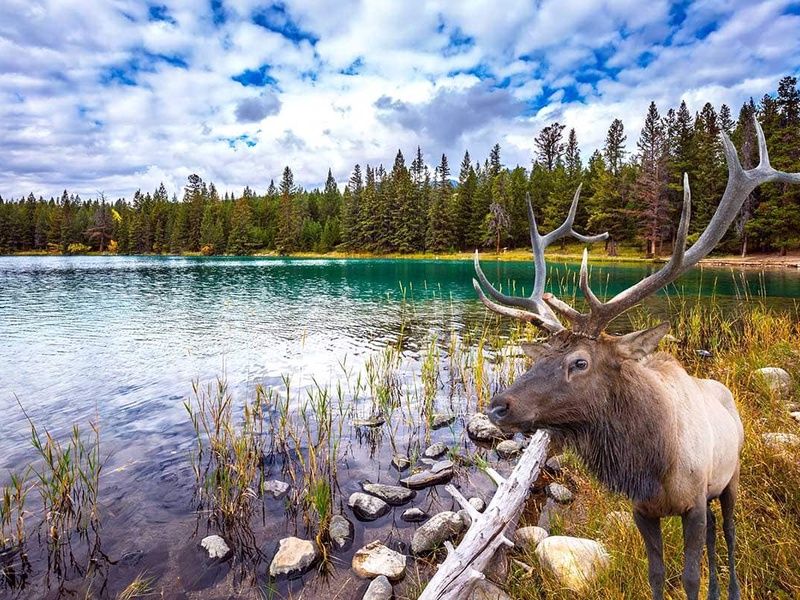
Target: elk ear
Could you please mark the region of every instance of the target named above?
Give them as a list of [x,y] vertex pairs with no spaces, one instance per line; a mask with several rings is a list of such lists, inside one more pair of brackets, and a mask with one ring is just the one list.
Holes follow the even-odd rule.
[[668,331],[670,327],[669,323],[665,322],[652,328],[634,332],[624,335],[616,339],[616,346],[618,351],[624,358],[635,359],[640,359],[652,353],[657,347],[660,341]]
[[522,343],[521,347],[526,356],[530,357],[534,362],[543,355],[550,347],[546,342],[542,342],[540,343]]

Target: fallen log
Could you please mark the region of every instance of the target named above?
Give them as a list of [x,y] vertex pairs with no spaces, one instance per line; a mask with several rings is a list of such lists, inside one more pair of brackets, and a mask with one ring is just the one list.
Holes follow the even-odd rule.
[[498,489],[485,511],[481,513],[474,509],[457,489],[451,485],[444,487],[470,515],[473,521],[458,547],[447,544],[448,555],[420,595],[418,600],[462,600],[467,597],[475,583],[484,577],[484,571],[502,546],[514,546],[509,537],[532,485],[546,460],[550,437],[545,431],[536,431],[512,473],[505,479],[492,469],[486,471],[498,485]]

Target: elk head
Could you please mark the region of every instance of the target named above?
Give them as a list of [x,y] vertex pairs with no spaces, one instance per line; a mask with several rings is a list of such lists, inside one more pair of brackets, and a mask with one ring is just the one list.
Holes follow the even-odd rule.
[[[532,295],[527,298],[505,295],[492,286],[481,269],[476,250],[475,265],[477,279],[472,282],[480,299],[492,311],[537,325],[549,333],[549,339],[544,343],[523,345],[524,352],[534,361],[533,366],[505,390],[492,399],[488,412],[490,419],[503,429],[528,431],[538,427],[575,428],[588,421],[599,411],[619,377],[615,377],[628,361],[637,361],[653,352],[668,329],[668,324],[622,336],[609,335],[603,331],[612,320],[661,288],[673,282],[712,250],[724,235],[747,197],[758,185],[768,182],[800,183],[800,175],[777,171],[770,166],[763,130],[755,121],[760,159],[757,167],[747,170],[742,167],[735,149],[724,131],[721,136],[728,169],[727,186],[711,221],[695,243],[687,250],[686,245],[691,209],[691,197],[688,176],[684,174],[684,195],[682,212],[672,256],[662,268],[605,302],[598,299],[589,286],[588,253],[585,249],[578,282],[589,310],[584,314],[545,291],[546,268],[544,250],[555,240],[569,236],[586,243],[607,239],[607,234],[585,236],[574,231],[573,224],[581,187],[576,192],[566,220],[560,227],[545,235],[539,233],[529,196],[527,200],[535,273]],[[559,316],[570,325],[566,328]]]

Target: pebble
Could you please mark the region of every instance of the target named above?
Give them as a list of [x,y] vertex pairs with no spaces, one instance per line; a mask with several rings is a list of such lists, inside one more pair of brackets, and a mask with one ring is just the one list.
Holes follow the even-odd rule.
[[380,575],[371,582],[364,595],[362,600],[390,600],[393,596],[393,588],[388,578],[384,575]]
[[206,550],[210,558],[214,559],[217,558],[222,560],[228,556],[231,552],[230,548],[222,537],[218,535],[211,535],[204,538],[200,543],[201,547]]
[[522,445],[519,441],[513,440],[504,440],[497,445],[495,449],[498,455],[502,458],[511,458],[518,455],[522,449]]
[[571,491],[564,486],[558,483],[551,483],[547,485],[545,489],[547,496],[561,504],[568,504],[572,502],[574,497]]
[[563,536],[552,536],[545,539],[537,546],[535,553],[542,568],[553,576],[560,584],[574,592],[580,593],[586,590],[587,586],[610,564],[610,556],[602,544],[593,540]]
[[453,472],[452,468],[447,468],[437,471],[430,470],[417,473],[400,480],[401,484],[411,489],[420,489],[447,482],[452,478]]
[[440,461],[436,462],[432,465],[430,470],[434,473],[438,473],[445,470],[451,470],[455,467],[453,461],[449,460]]
[[435,443],[428,447],[424,452],[424,457],[434,459],[439,458],[448,452],[448,448],[445,444],[441,443]]
[[379,498],[390,505],[399,506],[408,503],[416,496],[416,492],[404,487],[381,484],[365,481],[361,483],[362,490],[367,493]]
[[480,498],[476,497],[472,497],[468,499],[468,503],[477,511],[481,513],[485,510],[486,504],[484,500]]
[[312,566],[318,555],[316,546],[313,542],[294,537],[288,537],[279,541],[279,548],[270,565],[270,575],[274,577],[285,575],[290,577],[300,575],[306,571]]
[[433,516],[425,523],[416,530],[412,538],[411,546],[412,554],[417,555],[423,554],[441,547],[445,541],[451,541],[457,537],[465,528],[465,523],[459,514],[451,511],[444,511]]
[[396,581],[402,578],[406,570],[406,556],[385,546],[380,542],[376,540],[358,550],[354,555],[352,561],[352,567],[356,574],[362,577],[372,579],[382,575],[391,581]]
[[486,414],[481,413],[477,413],[470,418],[467,424],[467,433],[473,440],[484,443],[489,443],[501,441],[507,439],[512,436],[503,433],[500,429],[491,422]]
[[271,480],[263,483],[262,486],[262,491],[276,499],[281,498],[287,494],[290,488],[288,483],[278,480]]
[[372,521],[388,513],[390,509],[389,505],[381,499],[371,495],[359,492],[355,492],[348,498],[348,504],[358,519],[364,521]]
[[528,526],[517,529],[514,535],[514,543],[519,546],[530,546],[535,547],[549,535],[547,531],[541,527],[535,526]]
[[771,432],[762,434],[762,439],[767,446],[774,449],[782,449],[788,447],[800,446],[800,436],[791,433],[775,432]]
[[356,427],[361,427],[376,428],[382,426],[385,422],[385,418],[379,416],[363,419],[354,419],[352,424]]
[[343,549],[352,541],[354,529],[352,524],[348,519],[341,515],[334,515],[329,526],[329,535],[334,544],[339,550]]
[[431,418],[430,424],[432,429],[439,429],[451,425],[455,420],[455,415],[445,414],[434,414]]
[[564,463],[564,459],[562,455],[556,455],[548,459],[545,464],[545,470],[553,476],[559,476],[563,470]]
[[417,523],[425,521],[428,517],[427,513],[422,510],[418,508],[414,507],[406,510],[402,513],[401,517],[404,521]]
[[408,468],[411,464],[411,460],[405,456],[400,454],[394,454],[391,463],[398,471],[402,471]]

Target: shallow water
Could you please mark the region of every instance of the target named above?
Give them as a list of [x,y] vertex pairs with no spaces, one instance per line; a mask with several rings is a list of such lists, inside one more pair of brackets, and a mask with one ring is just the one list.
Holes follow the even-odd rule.
[[[110,560],[90,590],[94,597],[112,597],[143,570],[171,597],[260,597],[256,588],[238,585],[237,565],[208,565],[196,544],[207,533],[206,519],[197,515],[193,498],[194,480],[188,458],[194,434],[182,404],[195,380],[206,382],[223,375],[238,398],[252,397],[255,385],[282,387],[282,376],[289,376],[295,391],[316,382],[324,386],[343,379],[345,372],[358,372],[366,361],[403,336],[404,370],[418,373],[425,343],[432,333],[457,333],[486,318],[471,288],[471,262],[380,260],[291,260],[262,258],[83,257],[0,257],[0,471],[19,470],[31,459],[30,430],[20,403],[38,426],[62,437],[73,425],[100,422],[103,454],[110,455],[102,479],[102,551]],[[410,506],[451,508],[452,502],[435,490],[420,492],[412,503],[371,524],[358,523],[352,549],[334,556],[335,571],[328,580],[309,574],[299,581],[277,583],[277,596],[357,598],[367,584],[350,578],[349,565],[353,550],[376,538],[405,550],[414,527],[399,520],[400,512]],[[793,307],[800,294],[800,273],[793,271],[735,273],[721,268],[692,271],[676,285],[688,299],[715,295],[723,306],[741,302],[746,292],[778,307]],[[336,498],[337,511],[351,517],[345,500],[363,478],[394,484],[399,476],[389,465],[392,449],[385,432],[346,428]],[[261,557],[248,566],[262,588],[268,585],[265,570],[278,539],[294,532],[303,537],[303,525],[287,517],[285,503],[267,500],[253,531]],[[26,586],[15,591],[0,586],[0,594],[21,597],[57,597],[82,588],[77,576],[46,579],[47,561],[33,539],[27,549],[31,564]],[[596,289],[613,294],[652,271],[648,265],[614,265],[593,268]],[[463,447],[468,446],[461,422],[431,434],[403,425],[395,437],[408,447],[422,447],[432,439]],[[530,289],[530,264],[487,262],[487,276],[522,295]],[[481,474],[457,480],[464,490],[488,497],[491,486]],[[461,413],[465,399],[450,400],[443,385],[438,408]],[[553,280],[571,281],[577,265],[556,265]],[[666,310],[663,298],[649,303],[655,312]],[[37,511],[40,500],[31,493],[29,507]],[[271,476],[280,477],[279,463]]]

